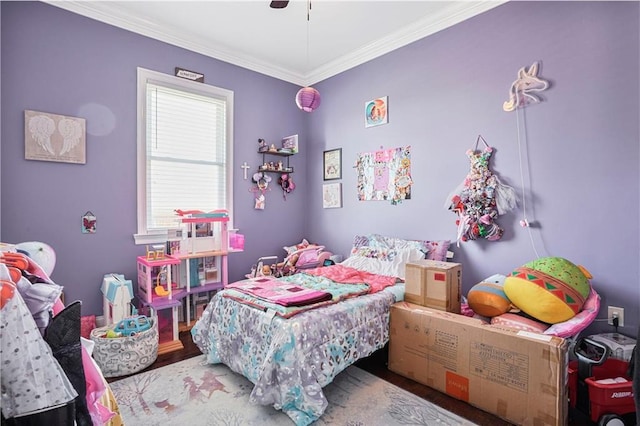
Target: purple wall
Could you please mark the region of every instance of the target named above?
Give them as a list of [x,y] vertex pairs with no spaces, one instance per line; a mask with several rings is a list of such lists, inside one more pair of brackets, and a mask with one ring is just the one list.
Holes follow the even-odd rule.
[[[104,273],[119,272],[136,281],[136,256],[144,254],[145,248],[134,244],[133,235],[136,229],[136,67],[143,67],[172,75],[176,66],[204,73],[206,83],[233,90],[235,94],[234,153],[235,226],[246,235],[247,251],[230,256],[230,279],[240,279],[259,255],[284,253],[282,247],[300,239],[305,225],[300,214],[307,200],[304,154],[292,156],[289,163],[297,169],[294,178],[299,188],[284,200],[277,184],[267,195],[267,208],[263,211],[254,210],[251,180],[244,180],[240,165],[245,161],[256,169],[263,157],[257,153],[257,138],[279,143],[283,136],[299,133],[301,153],[307,151],[306,122],[308,117],[295,106],[294,97],[298,88],[294,85],[95,21],[40,2],[2,2],[2,130],[2,241],[15,243],[34,240],[46,242],[57,250],[58,260],[52,278],[65,288],[67,300],[82,300],[84,314],[102,314],[102,299],[99,290]],[[24,113],[26,109],[87,118],[87,164],[82,165],[24,160]],[[81,217],[88,209],[98,217],[96,234],[81,234]]]
[[[309,158],[320,158],[324,149],[342,148],[344,209],[322,210],[320,188],[322,181],[319,162],[309,161],[310,207],[310,237],[329,241],[335,251],[347,254],[354,234],[376,231],[388,235],[428,239],[456,239],[455,215],[443,207],[447,196],[465,177],[470,166],[464,151],[473,147],[479,133],[496,149],[490,166],[504,181],[522,192],[516,113],[506,113],[501,109],[519,69],[539,59],[542,63],[541,75],[553,84],[543,95],[546,101],[519,112],[521,141],[528,219],[536,224],[531,235],[540,256],[561,256],[586,267],[593,275],[592,285],[603,295],[600,317],[606,317],[606,305],[625,307],[625,328],[619,330],[633,336],[638,325],[640,295],[639,138],[639,4],[635,2],[511,2],[316,85],[323,96],[323,104],[309,121],[312,144]],[[463,264],[463,291],[494,273],[509,274],[514,268],[536,258],[527,229],[521,228],[522,208],[497,219],[506,232],[501,242],[475,241],[463,243],[455,251],[455,260]],[[412,150],[413,199],[394,207],[387,202],[358,201],[356,195],[356,174],[352,167],[358,153],[411,144]],[[365,101],[381,96],[389,96],[389,124],[365,129],[362,112]],[[608,329],[604,322],[593,326]]]
[[[469,165],[465,154],[480,133],[496,150],[491,166],[504,182],[522,191],[518,136],[519,128],[528,219],[537,226],[530,231],[519,226],[522,208],[498,218],[506,233],[500,242],[473,241],[455,248],[456,260],[463,264],[463,292],[481,279],[495,273],[506,273],[536,257],[531,238],[540,256],[561,256],[586,267],[594,276],[592,283],[602,296],[603,306],[614,305],[626,308],[624,333],[633,335],[638,324],[640,297],[640,258],[639,5],[635,2],[511,2],[316,85],[323,95],[323,105],[309,117],[298,111],[292,100],[298,87],[38,3],[2,2],[2,241],[42,240],[57,248],[59,259],[53,279],[65,286],[70,299],[82,299],[87,313],[101,313],[98,288],[104,273],[117,271],[135,279],[135,257],[145,250],[133,244],[135,228],[135,68],[140,66],[171,74],[175,65],[204,72],[208,83],[235,90],[235,223],[247,237],[247,251],[231,256],[231,279],[238,279],[259,255],[283,254],[281,247],[305,237],[322,243],[335,252],[347,255],[354,234],[375,232],[410,238],[455,240],[455,216],[443,207],[448,193],[464,179]],[[23,160],[23,110],[30,109],[73,115],[89,103],[104,106],[115,116],[115,128],[105,136],[88,135],[88,163],[82,166]],[[353,167],[357,153],[404,145],[412,145],[413,198],[395,207],[386,202],[358,202],[356,196],[356,176]],[[255,143],[258,137],[274,140],[299,132],[302,152],[293,159],[297,189],[285,202],[275,187],[268,197],[266,211],[255,211],[239,166],[244,160],[256,167]],[[518,69],[538,60],[542,63],[541,75],[553,83],[542,103],[513,114],[501,111]],[[343,148],[343,209],[321,209],[322,150]],[[362,109],[366,100],[389,95],[390,123],[365,130]],[[89,209],[98,216],[98,234],[81,235],[79,217]],[[92,120],[99,127],[104,116],[88,117],[89,134]],[[602,323],[595,323],[593,329],[609,329]]]

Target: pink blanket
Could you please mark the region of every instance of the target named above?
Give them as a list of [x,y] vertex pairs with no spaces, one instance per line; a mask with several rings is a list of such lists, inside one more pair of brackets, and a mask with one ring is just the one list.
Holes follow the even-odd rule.
[[380,275],[337,264],[335,265],[304,270],[303,273],[316,276],[322,276],[330,279],[336,282],[351,284],[365,283],[369,285],[370,289],[369,293],[375,293],[380,291],[387,287],[394,285],[397,282],[395,277]]
[[332,299],[332,294],[327,292],[301,287],[297,285],[264,277],[258,279],[241,281],[227,285],[227,288],[234,288],[240,291],[261,299],[284,306],[303,306]]

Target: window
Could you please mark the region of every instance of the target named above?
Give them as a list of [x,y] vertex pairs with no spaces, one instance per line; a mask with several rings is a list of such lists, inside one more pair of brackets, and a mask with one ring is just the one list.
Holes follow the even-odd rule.
[[227,209],[232,218],[232,181],[231,177],[232,149],[233,92],[228,90],[144,69],[138,67],[138,208],[138,230],[135,236],[136,244],[148,244],[166,241],[168,229],[176,228],[180,225],[174,209],[210,211],[216,209]]

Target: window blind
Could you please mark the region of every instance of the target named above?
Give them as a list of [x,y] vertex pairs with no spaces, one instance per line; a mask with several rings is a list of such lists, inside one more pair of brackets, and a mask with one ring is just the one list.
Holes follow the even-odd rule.
[[146,196],[147,230],[177,227],[179,225],[174,209],[210,211],[216,209],[227,209],[227,175],[226,100],[210,95],[197,94],[148,82],[147,86],[146,145]]

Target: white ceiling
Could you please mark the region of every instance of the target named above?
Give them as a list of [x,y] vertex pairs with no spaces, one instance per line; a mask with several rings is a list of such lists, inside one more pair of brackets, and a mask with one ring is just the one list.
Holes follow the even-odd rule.
[[393,1],[361,0],[312,0],[309,21],[307,21],[307,0],[292,0],[285,9],[273,9],[269,7],[270,0],[147,1],[44,1],[50,4],[125,29],[298,85],[311,85],[504,3],[508,0],[465,1],[397,0]]

